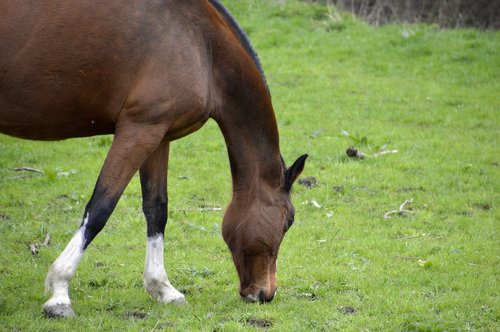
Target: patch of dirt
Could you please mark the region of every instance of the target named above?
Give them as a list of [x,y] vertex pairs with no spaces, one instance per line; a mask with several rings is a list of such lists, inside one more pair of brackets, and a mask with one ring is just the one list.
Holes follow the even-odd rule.
[[311,189],[317,187],[318,185],[316,178],[311,176],[312,177],[307,177],[299,179],[298,182],[300,184],[306,188]]
[[129,319],[142,319],[146,318],[147,314],[143,312],[138,311],[135,311],[131,312],[127,312],[125,313],[125,317]]
[[456,213],[457,215],[464,216],[469,216],[467,217],[473,216],[473,212],[469,210],[463,210],[465,211],[460,211]]
[[410,187],[402,187],[397,189],[396,192],[401,193],[415,192],[419,191],[423,192],[427,191],[421,186],[417,187],[413,187],[409,186]]
[[272,327],[273,326],[273,322],[271,320],[265,319],[254,318],[250,318],[247,320],[247,324],[253,327],[264,329],[268,329]]
[[491,209],[492,208],[491,204],[487,203],[477,203],[479,204],[474,204],[474,206],[482,210],[486,211]]
[[161,322],[155,327],[159,330],[163,330],[165,329],[174,327],[174,323],[166,321],[165,322]]
[[338,185],[334,185],[333,188],[334,191],[338,193],[342,193],[344,190],[344,186]]
[[339,310],[342,313],[348,315],[355,314],[357,311],[357,309],[351,306],[342,306],[344,307],[340,307]]

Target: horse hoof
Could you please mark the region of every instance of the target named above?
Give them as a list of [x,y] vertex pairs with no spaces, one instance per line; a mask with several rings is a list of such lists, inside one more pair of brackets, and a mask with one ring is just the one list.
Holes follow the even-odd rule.
[[172,301],[172,303],[176,304],[177,305],[187,305],[189,304],[185,297],[181,297],[179,298],[178,298]]
[[158,299],[159,304],[160,303],[167,304],[181,305],[180,306],[189,304],[185,297],[181,294],[181,296],[179,296],[167,298]]
[[166,304],[172,304],[181,306],[189,304],[185,297],[183,295],[182,297],[178,297],[174,298],[160,300],[159,302]]
[[49,306],[44,306],[43,311],[44,315],[48,318],[54,318],[71,317],[75,317],[76,315],[72,308],[70,304],[59,304],[61,305]]

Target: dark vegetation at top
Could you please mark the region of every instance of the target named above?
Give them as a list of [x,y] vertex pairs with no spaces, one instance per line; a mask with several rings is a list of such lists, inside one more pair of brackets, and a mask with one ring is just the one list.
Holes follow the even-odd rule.
[[500,1],[490,0],[304,0],[308,2],[316,2],[325,3],[336,6],[337,8],[349,11],[358,16],[362,17],[372,24],[378,25],[382,25],[394,22],[423,23],[430,23],[437,24],[441,27],[446,28],[473,27],[485,29],[500,29]]

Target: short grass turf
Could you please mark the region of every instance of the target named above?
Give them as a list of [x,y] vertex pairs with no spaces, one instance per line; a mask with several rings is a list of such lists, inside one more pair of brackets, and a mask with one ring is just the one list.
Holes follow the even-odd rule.
[[[500,329],[498,295],[499,258],[500,128],[500,33],[470,29],[442,30],[430,25],[390,25],[376,28],[327,6],[291,1],[242,0],[225,2],[248,33],[260,57],[270,86],[280,130],[282,154],[289,163],[304,152],[310,154],[303,177],[314,177],[317,187],[295,186],[293,196],[297,212],[295,225],[287,235],[280,250],[277,298],[267,305],[243,303],[237,294],[238,280],[230,256],[219,232],[223,210],[230,198],[230,174],[223,138],[213,121],[191,136],[172,143],[169,182],[170,206],[165,259],[170,281],[187,296],[190,306],[158,305],[143,291],[142,274],[145,251],[145,224],[141,209],[139,180],[133,179],[106,227],[89,248],[69,288],[77,319],[49,320],[42,317],[43,283],[48,268],[76,231],[112,137],[99,137],[51,143],[31,142],[0,135],[0,331],[84,331],[93,330],[144,331],[174,330],[183,331],[319,330],[494,331]],[[28,245],[43,242],[47,231],[52,242],[33,256]],[[350,145],[369,156],[363,159],[349,159],[344,152]],[[20,167],[30,167],[44,172],[13,171]],[[378,151],[398,151],[377,157]]]

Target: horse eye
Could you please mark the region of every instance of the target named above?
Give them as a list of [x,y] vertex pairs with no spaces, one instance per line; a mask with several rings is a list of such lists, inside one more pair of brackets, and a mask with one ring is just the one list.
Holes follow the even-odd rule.
[[294,218],[291,218],[287,219],[287,220],[285,224],[285,232],[288,231],[293,224],[294,222]]

